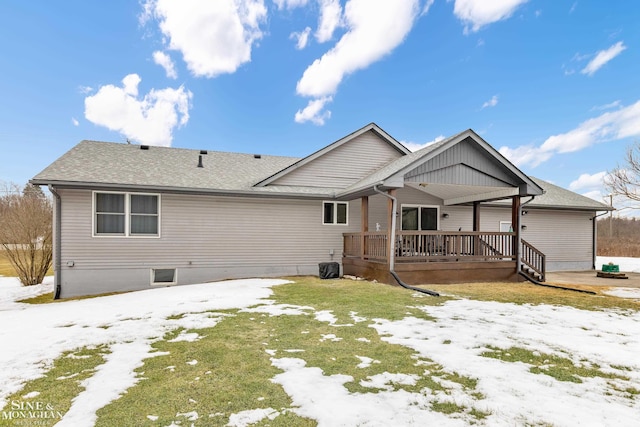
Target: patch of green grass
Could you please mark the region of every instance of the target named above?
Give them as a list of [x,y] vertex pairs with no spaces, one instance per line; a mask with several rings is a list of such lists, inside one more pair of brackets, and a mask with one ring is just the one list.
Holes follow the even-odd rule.
[[[179,413],[197,412],[200,420],[196,425],[223,426],[227,424],[231,414],[247,410],[271,407],[278,411],[291,406],[291,401],[282,388],[269,380],[281,372],[272,365],[264,343],[269,341],[271,332],[269,326],[250,319],[255,313],[238,313],[233,317],[227,317],[213,328],[187,331],[200,333],[205,338],[192,342],[167,342],[182,332],[177,330],[166,335],[164,340],[153,344],[156,350],[170,354],[145,360],[144,366],[137,370],[138,376],[145,378],[120,398],[98,411],[97,426],[131,425],[140,426],[169,425],[177,421],[190,425]],[[290,413],[278,417],[269,424],[273,426],[291,425],[302,426],[314,426],[315,422]],[[148,419],[148,415],[158,417],[156,421]]]
[[129,292],[115,292],[93,295],[73,297],[55,300],[53,292],[34,297],[16,301],[21,303],[36,304],[43,304],[58,303],[77,300],[82,300],[95,298],[116,295],[117,295]]
[[49,293],[43,294],[38,296],[21,300],[17,301],[18,302],[22,303],[35,304],[45,304],[55,302],[57,301],[53,299],[54,295],[52,291]]
[[[182,332],[176,329],[154,345],[156,349],[169,355],[147,359],[138,371],[139,376],[145,378],[123,396],[98,412],[98,426],[127,425],[167,425],[184,419],[175,414],[197,411],[201,425],[222,426],[228,424],[230,414],[252,409],[273,408],[282,414],[271,420],[264,420],[257,425],[284,426],[314,426],[316,422],[290,413],[291,400],[281,387],[270,380],[282,371],[272,366],[271,358],[291,357],[305,360],[306,366],[321,368],[324,375],[350,375],[353,379],[344,385],[351,393],[378,393],[381,389],[366,386],[370,377],[384,373],[412,375],[418,379],[415,384],[386,384],[384,388],[420,393],[425,389],[449,394],[460,386],[473,393],[477,380],[444,371],[442,367],[418,355],[410,348],[384,342],[370,326],[376,318],[401,319],[409,315],[429,320],[416,305],[439,304],[447,299],[425,298],[399,288],[367,282],[323,281],[313,278],[297,278],[295,283],[273,287],[273,299],[278,303],[313,307],[306,315],[289,315],[273,316],[259,312],[220,311],[225,317],[214,328],[185,331],[199,333],[203,338],[194,342],[168,342]],[[337,319],[337,327],[315,319],[314,313],[329,309]],[[456,412],[463,412],[472,419],[487,417],[485,413],[464,407],[456,407]],[[361,361],[358,356],[372,359],[372,364],[358,368]],[[435,410],[450,411],[449,405],[436,406]],[[154,421],[147,419],[148,414],[158,418]],[[357,316],[365,321],[354,321],[353,315]],[[452,388],[447,381],[459,384]],[[199,363],[193,365],[186,363],[194,360]],[[484,397],[479,393],[474,394],[479,399]]]
[[571,359],[549,354],[541,353],[518,347],[512,347],[508,349],[502,349],[490,346],[488,351],[483,352],[481,356],[493,358],[509,362],[522,362],[531,365],[530,372],[536,374],[542,374],[550,376],[559,381],[563,381],[577,383],[582,383],[582,378],[588,378],[599,377],[609,379],[627,380],[630,378],[602,371],[598,365],[586,363],[576,364]]
[[[579,309],[595,311],[608,309],[619,310],[631,310],[636,311],[640,310],[640,302],[607,295],[600,293],[596,295],[538,286],[528,283],[464,283],[462,284],[428,285],[429,288],[445,294],[482,301],[493,301],[509,303],[538,305],[543,304],[574,307]],[[609,287],[583,286],[583,288],[599,292]]]
[[[55,414],[53,418],[41,418],[37,419],[38,426],[53,426],[60,420],[59,414],[64,414],[69,410],[73,398],[83,390],[79,383],[92,375],[96,367],[104,362],[104,357],[108,352],[106,345],[94,348],[84,348],[65,353],[59,358],[55,360],[52,367],[41,378],[28,382],[23,389],[7,398],[8,405],[3,409],[7,412],[11,407],[18,408],[27,408],[31,405],[42,405],[51,409]],[[0,416],[0,426],[15,427],[21,420],[4,419]],[[31,397],[23,397],[30,394],[34,394],[39,393]]]

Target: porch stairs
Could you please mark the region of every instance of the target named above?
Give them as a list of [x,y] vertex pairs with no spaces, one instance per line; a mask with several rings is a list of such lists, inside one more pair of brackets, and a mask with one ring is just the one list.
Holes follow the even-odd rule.
[[540,251],[528,242],[522,239],[521,252],[521,263],[520,274],[529,280],[537,284],[545,281],[546,271],[545,272],[546,260],[545,254]]
[[532,283],[536,285],[557,289],[565,290],[595,295],[596,293],[589,290],[572,288],[568,287],[545,283],[546,279],[545,268],[545,255],[532,245],[524,240],[522,240],[521,253],[521,267],[519,273],[522,276]]

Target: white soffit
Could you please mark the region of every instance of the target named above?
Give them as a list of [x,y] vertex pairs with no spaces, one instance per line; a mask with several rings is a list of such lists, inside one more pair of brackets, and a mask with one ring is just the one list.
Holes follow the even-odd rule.
[[483,201],[503,199],[519,195],[519,190],[516,186],[507,188],[503,187],[474,186],[468,185],[443,184],[429,183],[405,183],[409,187],[415,188],[439,198],[442,199],[445,206],[469,203],[477,201]]

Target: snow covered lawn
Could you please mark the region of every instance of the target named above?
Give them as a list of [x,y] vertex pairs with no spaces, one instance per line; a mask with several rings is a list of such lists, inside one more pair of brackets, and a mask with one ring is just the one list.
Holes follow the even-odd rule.
[[[217,425],[246,426],[267,421],[272,425],[375,426],[555,425],[636,426],[640,417],[640,312],[626,310],[588,311],[566,306],[528,305],[446,298],[436,299],[401,289],[365,282],[329,281],[288,284],[282,280],[251,279],[159,289],[81,300],[39,305],[18,304],[15,300],[51,291],[51,283],[22,289],[14,278],[0,278],[0,425],[16,425],[20,417],[48,416],[47,425],[70,426],[115,425],[108,410],[124,412],[133,425]],[[80,372],[80,390],[65,409],[40,390],[31,390],[35,380],[51,374],[53,364],[69,358],[81,360],[92,352],[101,352],[95,367]],[[254,383],[243,385],[224,378],[243,374],[224,367],[229,363],[254,363],[264,359],[265,367],[255,366]],[[220,387],[207,388],[207,384],[227,384],[246,389],[247,400],[217,394]],[[239,346],[243,358],[224,363],[224,342]],[[71,372],[50,381],[75,381]],[[273,395],[281,393],[286,403],[274,403]],[[131,398],[139,406],[120,409]],[[141,395],[165,397],[162,404]],[[227,411],[241,400],[244,409]],[[40,405],[46,410],[28,412],[28,408]],[[384,304],[377,304],[377,292]]]

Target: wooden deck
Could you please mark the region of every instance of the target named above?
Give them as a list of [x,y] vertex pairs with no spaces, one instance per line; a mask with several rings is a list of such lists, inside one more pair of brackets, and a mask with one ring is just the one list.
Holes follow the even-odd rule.
[[[517,274],[516,251],[516,234],[511,232],[447,232],[425,231],[401,231],[396,234],[395,247],[395,270],[406,283],[415,284],[502,281],[519,281],[523,279]],[[386,283],[395,283],[389,272],[389,235],[385,232],[344,233],[343,268],[344,274],[353,275]],[[535,271],[543,271],[540,275],[544,279],[544,255],[524,242],[521,251],[523,264]]]

